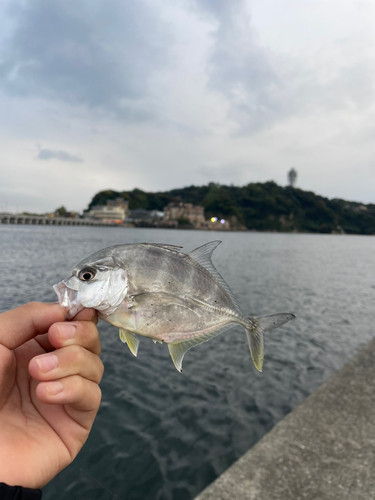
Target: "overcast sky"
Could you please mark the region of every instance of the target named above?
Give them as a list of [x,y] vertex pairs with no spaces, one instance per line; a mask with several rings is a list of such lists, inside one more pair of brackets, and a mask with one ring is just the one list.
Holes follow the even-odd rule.
[[120,2],[116,0],[3,0],[0,17],[0,209],[45,212],[64,205],[71,210],[84,210],[96,192],[106,189],[130,190],[136,187],[153,191],[213,182],[240,185],[271,180],[285,186],[287,172],[293,165],[298,172],[298,187],[326,196],[375,203],[375,1],[367,0],[131,0]]

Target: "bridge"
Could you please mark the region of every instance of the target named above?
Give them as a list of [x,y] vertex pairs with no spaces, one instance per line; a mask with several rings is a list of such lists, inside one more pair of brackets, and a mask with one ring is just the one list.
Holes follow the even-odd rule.
[[46,225],[59,225],[82,226],[119,226],[119,224],[115,222],[104,222],[100,220],[84,218],[80,218],[72,219],[74,218],[56,217],[41,216],[18,214],[0,213],[0,224],[13,224]]

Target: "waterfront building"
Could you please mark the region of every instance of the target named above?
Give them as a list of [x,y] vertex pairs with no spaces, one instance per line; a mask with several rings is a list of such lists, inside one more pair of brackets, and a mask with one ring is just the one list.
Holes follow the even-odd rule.
[[107,200],[107,205],[93,206],[90,211],[86,212],[85,216],[90,218],[99,219],[105,221],[116,221],[123,222],[128,216],[129,211],[128,208],[128,201],[121,198],[117,198],[114,200]]
[[205,225],[204,207],[195,205],[191,203],[175,202],[170,202],[164,209],[164,216],[163,223],[177,222],[178,221],[184,220],[196,228],[203,228]]
[[155,227],[159,225],[164,215],[162,212],[155,210],[147,210],[140,208],[134,209],[129,210],[128,222],[135,224],[137,226],[146,226]]

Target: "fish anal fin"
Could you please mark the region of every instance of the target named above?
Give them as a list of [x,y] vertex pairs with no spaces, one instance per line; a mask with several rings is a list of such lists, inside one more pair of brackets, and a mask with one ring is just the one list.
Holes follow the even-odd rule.
[[168,344],[168,346],[169,352],[175,367],[180,372],[182,372],[182,361],[184,356],[186,352],[190,347],[186,347],[184,346],[185,342],[178,342],[180,343]]
[[235,322],[231,322],[224,325],[212,331],[190,339],[182,341],[177,341],[167,344],[173,362],[175,366],[178,371],[182,372],[182,362],[186,352],[190,349],[202,343],[206,342],[212,338],[237,325]]
[[119,333],[120,339],[122,342],[127,344],[130,350],[135,357],[137,357],[137,354],[139,345],[139,341],[138,337],[134,333],[127,330],[121,329],[120,328]]

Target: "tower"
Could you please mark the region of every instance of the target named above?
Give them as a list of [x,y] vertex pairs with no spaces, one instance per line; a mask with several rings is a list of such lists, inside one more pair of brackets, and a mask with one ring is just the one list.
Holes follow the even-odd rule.
[[292,167],[289,171],[287,177],[288,175],[288,182],[291,187],[294,187],[297,179],[297,171]]

